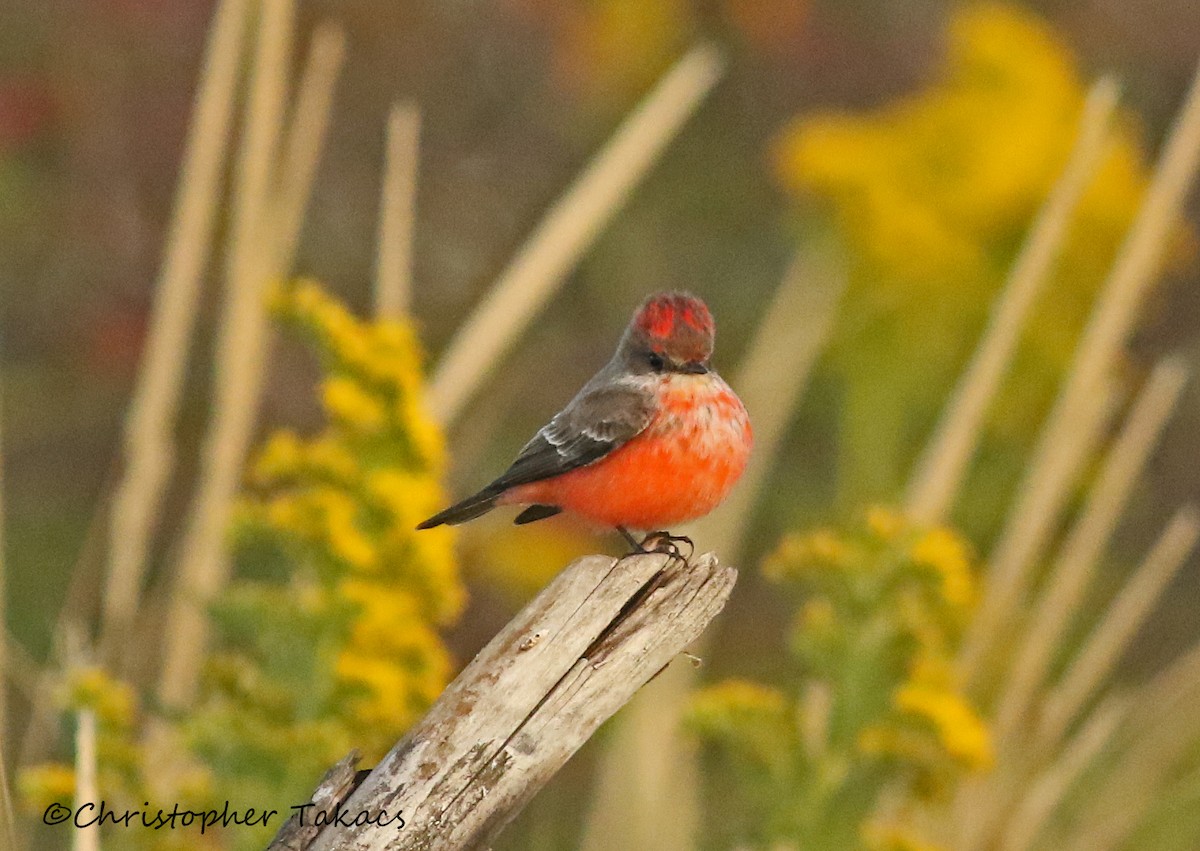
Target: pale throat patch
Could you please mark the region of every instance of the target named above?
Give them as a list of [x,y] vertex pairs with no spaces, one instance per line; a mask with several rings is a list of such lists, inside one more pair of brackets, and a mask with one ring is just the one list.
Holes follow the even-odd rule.
[[689,453],[703,456],[725,453],[743,444],[747,417],[744,407],[724,381],[713,373],[705,375],[675,374],[660,377],[661,407],[651,428],[659,434],[677,434]]

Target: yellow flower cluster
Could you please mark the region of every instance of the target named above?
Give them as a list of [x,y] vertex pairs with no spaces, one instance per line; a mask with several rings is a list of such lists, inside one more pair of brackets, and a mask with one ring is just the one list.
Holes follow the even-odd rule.
[[[866,790],[907,789],[912,805],[944,795],[965,772],[987,770],[993,761],[990,730],[966,697],[951,664],[976,600],[972,548],[952,529],[918,527],[889,507],[869,509],[863,523],[845,531],[829,528],[787,537],[763,565],[767,577],[800,593],[790,644],[800,663],[799,681],[786,692],[735,680],[704,690],[694,699],[689,719],[694,729],[720,746],[756,789],[765,783],[777,809],[757,816],[772,827],[771,841],[829,836],[830,847],[846,847],[846,830],[860,831],[871,811],[866,804],[851,824],[845,796],[868,804],[873,800]],[[870,848],[926,848],[900,824],[872,832]],[[795,821],[795,813],[805,813],[806,822]]]
[[314,281],[289,282],[275,288],[269,299],[273,313],[282,321],[293,326],[312,339],[323,360],[327,376],[321,399],[335,427],[340,427],[344,437],[382,437],[393,443],[392,453],[407,453],[406,466],[421,469],[434,469],[443,462],[443,439],[439,428],[424,410],[420,347],[411,328],[397,322],[364,323],[353,316],[344,306],[326,296]]
[[[1060,173],[1073,140],[1085,90],[1070,52],[1040,18],[1015,6],[985,3],[963,6],[950,21],[946,62],[940,79],[923,92],[866,115],[820,114],[797,120],[784,135],[778,150],[779,172],[788,188],[828,199],[855,246],[908,285],[939,285],[951,277],[964,281],[981,273],[990,252],[1024,228]],[[1081,226],[1070,256],[1096,246],[1121,233],[1146,183],[1139,150],[1130,127],[1123,124],[1079,213],[1091,225],[1103,220],[1107,226],[1100,234]]]
[[794,714],[787,697],[780,691],[744,679],[730,679],[699,692],[690,705],[687,720],[689,727],[703,736],[720,740],[740,756],[758,765],[770,767],[787,757],[797,732],[792,720]]
[[[891,665],[873,665],[874,685],[889,696],[874,718],[864,718],[855,745],[861,754],[899,760],[916,772],[915,793],[938,794],[954,782],[956,771],[985,771],[992,763],[990,731],[965,696],[953,673],[952,659],[976,600],[972,550],[960,536],[948,528],[913,528],[899,513],[880,506],[868,510],[865,531],[845,536],[842,547],[853,554],[850,570],[869,581],[855,580],[855,592],[847,596],[834,573],[813,577],[810,566],[804,588],[843,602],[832,619],[845,633],[837,647],[839,652],[853,657],[855,638],[873,632],[873,651],[893,660]],[[817,631],[807,611],[812,601],[806,603],[797,627],[797,645],[828,646],[829,625]],[[880,634],[892,636],[884,643],[877,641]]]
[[[1087,88],[1070,49],[1045,21],[1021,6],[984,2],[953,7],[944,62],[930,86],[868,112],[817,112],[796,118],[780,136],[775,156],[778,178],[792,194],[823,209],[848,253],[849,289],[829,362],[848,386],[843,402],[839,489],[847,505],[887,497],[896,491],[964,358],[976,340],[1028,228],[1064,168],[1078,130]],[[1116,122],[1096,173],[1078,205],[1051,276],[1030,316],[1012,371],[987,424],[988,451],[977,473],[989,482],[1008,483],[1016,474],[1009,445],[1023,446],[1059,384],[1092,303],[1142,198],[1149,177],[1134,121],[1123,113]],[[993,514],[977,496],[966,517],[983,533],[990,529]],[[1182,260],[1191,241],[1181,225],[1172,256]],[[1002,488],[978,488],[982,495]]]
[[941,593],[952,611],[966,613],[975,605],[975,589],[971,569],[971,555],[968,547],[963,539],[946,528],[936,528],[921,535],[911,548],[910,557],[916,565],[930,568],[941,582]]
[[[246,493],[235,512],[235,537],[242,574],[214,608],[222,645],[210,664],[204,701],[185,725],[194,748],[214,767],[222,781],[237,784],[283,776],[300,793],[311,786],[314,767],[331,764],[353,745],[371,758],[380,756],[432,704],[452,674],[452,661],[437,631],[456,619],[466,599],[454,555],[454,533],[446,528],[417,532],[414,526],[442,504],[443,445],[440,430],[424,410],[420,353],[413,333],[405,324],[361,322],[310,281],[276,287],[271,296],[272,313],[311,342],[320,357],[323,373],[319,397],[328,421],[324,430],[308,439],[284,429],[270,436],[249,464]],[[232,739],[240,743],[241,755],[230,755]]]
[[862,837],[867,851],[946,851],[945,847],[924,841],[916,836],[907,828],[897,825],[883,825],[871,823],[864,827]]
[[[74,715],[87,710],[94,715],[96,726],[97,781],[101,792],[114,797],[135,797],[129,791],[139,781],[141,769],[141,753],[135,742],[138,703],[133,691],[128,685],[115,679],[98,667],[87,667],[71,671],[58,691],[57,702],[65,712]],[[57,763],[48,763],[22,770],[19,780],[22,800],[31,809],[43,809],[53,802],[69,802],[74,797],[75,775],[72,765]]]
[[907,682],[894,692],[893,703],[896,709],[928,721],[936,737],[950,757],[971,770],[983,770],[991,767],[993,756],[991,741],[987,727],[961,693],[918,682]]

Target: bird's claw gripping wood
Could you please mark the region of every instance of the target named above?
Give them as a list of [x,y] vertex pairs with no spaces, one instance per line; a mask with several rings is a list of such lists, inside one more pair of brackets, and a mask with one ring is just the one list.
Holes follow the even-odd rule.
[[[663,553],[679,559],[685,563],[689,562],[694,552],[694,544],[691,539],[685,536],[675,536],[666,531],[650,532],[639,542],[624,526],[618,526],[617,530],[631,546],[631,554]],[[686,558],[682,553],[679,543],[686,543],[689,549]]]
[[[694,553],[695,546],[692,540],[686,536],[677,536],[665,531],[650,532],[640,544],[641,551],[648,553],[664,553],[688,563]],[[679,544],[687,544],[688,550],[687,556],[683,556]]]

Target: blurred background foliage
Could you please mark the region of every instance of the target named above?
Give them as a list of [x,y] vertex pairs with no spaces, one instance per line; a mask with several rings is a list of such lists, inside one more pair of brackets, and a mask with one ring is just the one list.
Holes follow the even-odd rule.
[[[349,56],[296,267],[323,283],[280,287],[272,302],[278,318],[300,334],[276,347],[264,391],[261,432],[234,524],[238,577],[213,612],[220,639],[194,713],[177,721],[201,761],[175,789],[274,801],[355,745],[377,756],[429,703],[458,666],[574,554],[620,546],[562,522],[512,530],[506,517],[415,536],[411,526],[445,498],[487,480],[605,359],[631,308],[650,290],[684,286],[706,297],[719,321],[717,365],[731,375],[794,248],[813,232],[835,231],[847,248],[850,283],[828,352],[786,437],[753,522],[744,574],[688,720],[713,747],[706,824],[713,844],[794,842],[813,824],[884,847],[919,847],[912,811],[988,760],[986,729],[946,667],[973,599],[974,553],[987,551],[1083,322],[1146,184],[1148,167],[1194,66],[1200,28],[1190,0],[1160,0],[1136,11],[1111,0],[1048,0],[1017,5],[875,0],[614,0],[445,3],[301,2],[299,32],[328,17],[347,28]],[[211,3],[156,0],[13,0],[0,9],[0,269],[4,279],[2,359],[9,631],[37,659],[46,659],[70,577],[100,569],[104,501],[119,473],[119,431],[140,359]],[[435,358],[546,207],[661,73],[701,35],[728,49],[728,75],[452,430],[449,459],[440,432],[419,409],[423,347]],[[1112,141],[1031,321],[953,521],[960,531],[917,529],[870,503],[894,501],[973,344],[1032,218],[1066,161],[1088,81],[1109,70],[1121,79],[1124,103]],[[398,96],[421,104],[422,134],[412,323],[366,324],[385,112]],[[1168,509],[1200,494],[1195,458],[1200,396],[1189,388],[1120,533],[1109,584],[1148,542]],[[1163,350],[1198,354],[1195,237],[1183,227],[1122,368],[1131,381]],[[100,782],[134,801],[149,787],[132,734],[142,701],[126,685],[87,668],[62,687],[61,706],[93,708],[115,772]],[[505,836],[503,847],[574,847],[601,735]],[[178,527],[196,469],[208,403],[216,285],[209,283],[179,425],[180,471],[164,503],[164,528]],[[1195,636],[1195,570],[1185,573],[1123,663],[1124,678],[1154,669]],[[25,776],[33,800],[63,794],[71,773],[53,764]],[[160,579],[171,554],[166,539],[155,545],[152,580]],[[873,822],[880,792],[893,806]]]
[[[992,767],[990,734],[954,672],[954,654],[976,601],[973,557],[962,538],[946,529],[915,530],[895,511],[875,506],[852,530],[825,529],[787,537],[763,565],[764,577],[796,594],[802,600],[788,632],[788,649],[796,664],[780,688],[734,679],[704,689],[693,697],[687,723],[716,748],[721,766],[712,776],[736,801],[727,824],[720,825],[729,847],[750,840],[758,847],[841,849],[861,846],[892,850],[922,843],[908,811],[929,799],[947,799],[960,773]],[[883,822],[875,813],[881,791],[890,784],[906,791]]]
[[[852,248],[851,284],[830,360],[845,389],[839,424],[841,498],[847,508],[895,494],[932,427],[943,397],[973,345],[1031,221],[1064,168],[1087,90],[1071,49],[1038,17],[1010,5],[967,6],[950,19],[945,56],[930,86],[875,111],[860,114],[820,113],[799,117],[785,131],[777,149],[777,173],[788,190],[823,201]],[[1131,115],[1124,114],[1097,173],[1080,204],[1053,276],[1035,307],[1010,379],[995,407],[984,452],[992,463],[982,465],[963,511],[973,533],[989,537],[1002,505],[986,496],[1005,494],[1015,481],[1021,459],[1071,357],[1078,334],[1140,200],[1147,178],[1142,141]]]
[[[321,402],[329,424],[308,440],[285,428],[270,434],[249,465],[246,494],[235,508],[232,535],[239,575],[212,603],[216,635],[195,706],[167,717],[186,753],[186,771],[155,769],[149,746],[141,743],[131,687],[92,667],[70,675],[61,700],[64,710],[92,710],[97,716],[101,792],[115,804],[135,810],[148,798],[192,801],[195,808],[219,810],[225,800],[305,802],[316,777],[355,748],[373,763],[426,711],[450,680],[454,666],[439,631],[457,620],[465,601],[454,552],[454,532],[446,527],[419,535],[414,526],[445,502],[440,481],[444,463],[441,433],[423,409],[421,355],[411,328],[396,322],[362,323],[310,281],[278,287],[270,299],[276,319],[301,335],[319,355],[322,373]],[[72,765],[50,762],[20,774],[28,806],[41,811],[71,787]],[[273,837],[280,824],[239,829],[209,840],[216,847],[261,848]],[[193,847],[172,832],[139,834],[130,840],[152,848]]]

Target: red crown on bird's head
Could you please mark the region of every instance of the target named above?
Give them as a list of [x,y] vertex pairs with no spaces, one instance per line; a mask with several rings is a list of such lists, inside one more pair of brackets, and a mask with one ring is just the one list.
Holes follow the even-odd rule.
[[631,325],[643,334],[653,349],[667,352],[684,360],[706,361],[711,355],[713,346],[714,326],[712,315],[703,301],[690,293],[675,291],[655,294],[649,297],[636,312]]

